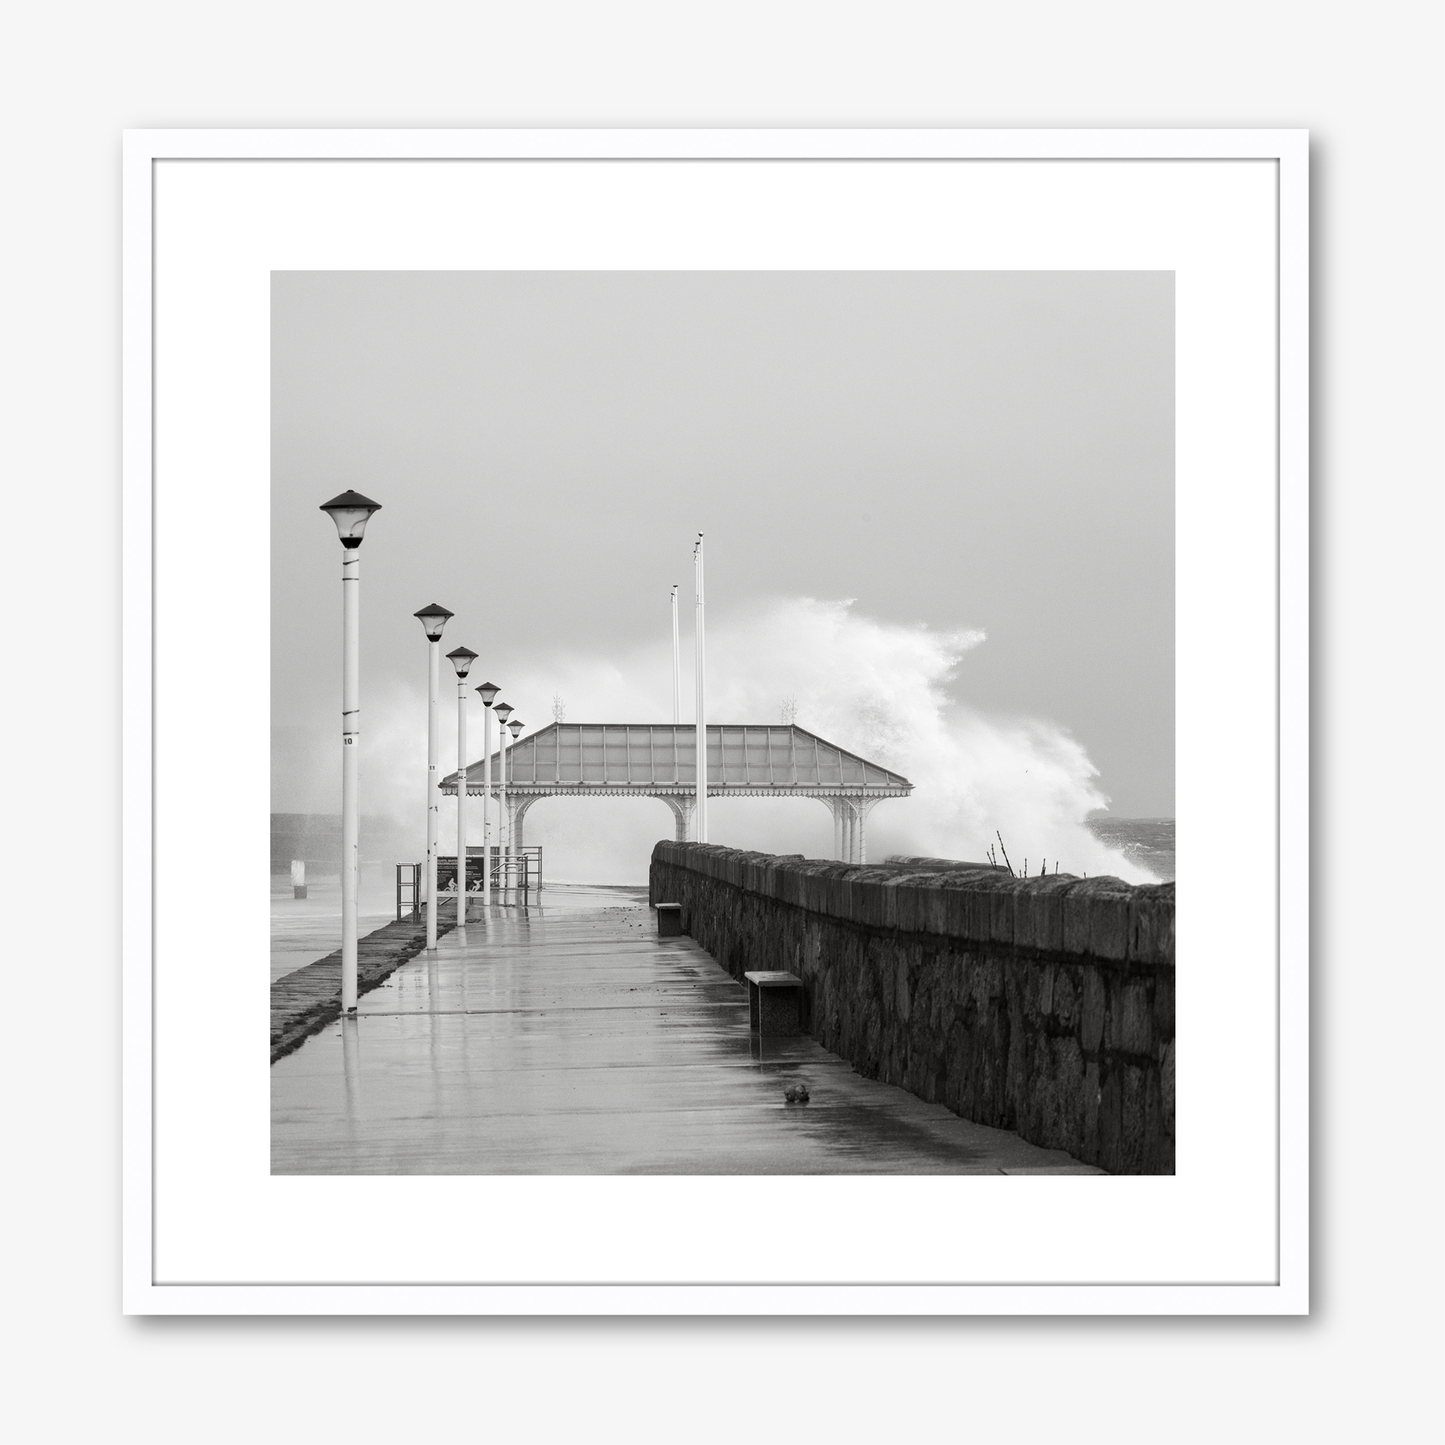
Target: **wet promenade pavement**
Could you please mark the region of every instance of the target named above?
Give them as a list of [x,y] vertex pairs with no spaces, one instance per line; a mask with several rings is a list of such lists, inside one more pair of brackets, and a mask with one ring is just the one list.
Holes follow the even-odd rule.
[[[1034,1147],[1010,1133],[968,1123],[895,1087],[864,1079],[810,1038],[758,1040],[748,1032],[747,992],[688,937],[659,939],[644,894],[562,889],[538,909],[493,908],[490,918],[443,937],[435,955],[420,954],[360,1001],[356,1021],[332,1024],[272,1066],[272,1169],[275,1174],[539,1174],[1098,1173],[1063,1154]],[[801,1081],[811,1094],[808,1104],[786,1104],[784,1089]]]

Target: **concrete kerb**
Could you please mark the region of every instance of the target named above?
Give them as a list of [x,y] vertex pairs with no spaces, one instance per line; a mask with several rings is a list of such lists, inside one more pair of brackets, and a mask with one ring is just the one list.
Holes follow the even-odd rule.
[[[306,1039],[341,1017],[340,950],[279,978],[271,984],[270,1043],[272,1064],[300,1046]],[[380,986],[396,969],[425,950],[426,925],[418,916],[383,925],[359,940],[358,998]],[[456,924],[456,904],[443,901],[438,911],[438,938],[452,931]]]

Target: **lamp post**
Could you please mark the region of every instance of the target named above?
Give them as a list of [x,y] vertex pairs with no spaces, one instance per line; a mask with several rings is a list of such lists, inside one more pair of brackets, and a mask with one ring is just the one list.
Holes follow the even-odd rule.
[[705,644],[703,535],[700,531],[694,551],[695,571],[695,622],[696,630],[695,653],[695,714],[696,736],[696,842],[708,843],[707,800],[708,769],[705,709]]
[[[520,719],[514,716],[506,723],[506,728],[510,732],[514,743],[524,726]],[[509,853],[517,853],[517,844],[513,819],[509,818],[508,829],[508,841]],[[510,783],[511,761],[507,765],[507,779]],[[517,860],[519,867],[521,860],[519,854]]]
[[491,800],[491,717],[492,705],[499,691],[497,686],[489,682],[475,687],[484,705],[483,811],[483,871],[482,900],[485,909],[490,905],[491,885],[490,850],[491,826],[490,818]]
[[506,724],[514,709],[506,702],[495,703],[493,710],[499,719],[499,767],[498,790],[498,842],[501,871],[501,884],[504,900],[508,881],[507,864],[509,853],[509,831],[506,813],[506,783],[507,779],[506,758],[507,731]]
[[458,773],[457,802],[457,927],[459,932],[465,931],[467,869],[466,836],[467,767],[466,760],[466,679],[472,663],[479,655],[465,647],[460,647],[447,654],[454,667],[458,681],[457,761]]
[[342,772],[342,846],[341,869],[342,909],[342,1005],[344,1013],[355,1013],[357,998],[358,892],[359,864],[359,550],[367,521],[380,505],[349,489],[321,506],[336,525],[343,550]]
[[445,622],[455,615],[435,603],[413,614],[422,622],[429,644],[428,697],[428,764],[426,794],[427,806],[427,903],[426,948],[434,952],[437,945],[437,861],[439,825],[439,727],[440,641]]

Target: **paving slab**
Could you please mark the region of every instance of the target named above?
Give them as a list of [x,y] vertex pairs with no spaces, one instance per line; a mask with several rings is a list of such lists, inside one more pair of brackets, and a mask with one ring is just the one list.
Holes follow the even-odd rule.
[[[747,991],[689,937],[658,938],[653,914],[630,897],[614,908],[556,896],[543,907],[494,909],[399,967],[360,1001],[356,1019],[332,1021],[272,1066],[272,1170],[284,1174],[903,1174],[1098,1173],[1065,1154],[1032,1146],[1011,1133],[967,1122],[894,1086],[866,1079],[809,1037],[760,1040],[749,1032]],[[804,1083],[810,1102],[786,1103],[785,1089]]]

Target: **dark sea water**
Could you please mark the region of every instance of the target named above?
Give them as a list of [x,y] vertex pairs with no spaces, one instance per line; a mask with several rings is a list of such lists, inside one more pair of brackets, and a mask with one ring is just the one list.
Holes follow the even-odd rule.
[[1102,842],[1123,852],[1130,861],[1154,874],[1161,881],[1173,881],[1175,877],[1175,820],[1171,818],[1122,818],[1103,816],[1087,819],[1087,825]]

